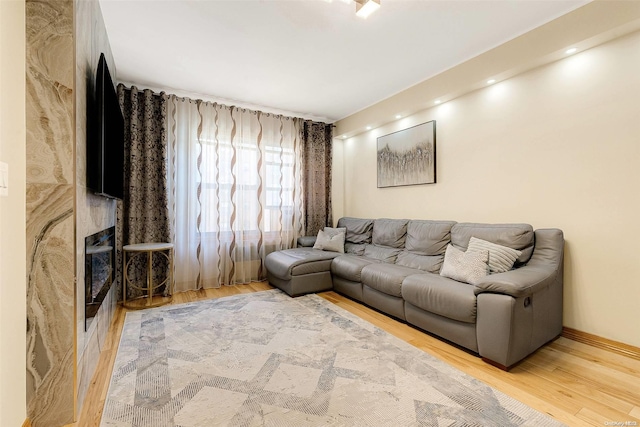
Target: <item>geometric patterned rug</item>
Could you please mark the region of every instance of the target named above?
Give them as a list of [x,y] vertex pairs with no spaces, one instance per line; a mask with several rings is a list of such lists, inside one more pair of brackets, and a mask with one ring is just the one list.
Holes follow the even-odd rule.
[[172,427],[225,426],[558,426],[562,424],[471,377],[314,294],[292,298],[277,289],[127,313],[100,426]]

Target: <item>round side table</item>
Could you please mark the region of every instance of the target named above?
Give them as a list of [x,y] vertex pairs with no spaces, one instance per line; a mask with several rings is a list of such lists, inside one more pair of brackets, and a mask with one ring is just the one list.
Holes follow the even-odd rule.
[[[123,246],[123,305],[127,308],[136,309],[160,306],[168,303],[172,301],[173,291],[173,251],[174,245],[171,243],[142,243]],[[147,272],[146,283],[143,285],[133,283],[129,280],[128,273],[129,266],[134,259],[141,255],[146,255],[147,259]],[[167,259],[169,266],[169,270],[166,278],[158,284],[153,285],[153,260],[154,254],[163,256]],[[144,306],[130,304],[127,300],[127,286],[139,290],[146,291],[147,294],[129,301],[146,298],[147,300]],[[168,291],[168,299],[164,299],[153,303],[154,290],[166,284]]]

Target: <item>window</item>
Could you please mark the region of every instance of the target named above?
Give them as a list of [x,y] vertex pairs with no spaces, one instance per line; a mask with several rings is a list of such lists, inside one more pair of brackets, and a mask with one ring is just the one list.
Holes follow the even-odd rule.
[[[202,220],[201,230],[205,232],[231,232],[232,214],[236,225],[234,229],[246,232],[259,231],[258,217],[262,205],[262,232],[278,232],[281,214],[283,225],[292,224],[294,212],[294,176],[295,154],[293,149],[276,146],[266,146],[262,159],[257,144],[242,142],[234,149],[229,141],[220,141],[216,149],[215,140],[202,141],[201,176],[199,180],[202,190],[201,198],[204,203],[219,203],[219,209],[208,209]],[[233,160],[236,185],[233,186],[232,162]],[[261,170],[257,165],[262,161]],[[235,213],[232,207],[235,200]],[[263,178],[261,182],[261,171]]]

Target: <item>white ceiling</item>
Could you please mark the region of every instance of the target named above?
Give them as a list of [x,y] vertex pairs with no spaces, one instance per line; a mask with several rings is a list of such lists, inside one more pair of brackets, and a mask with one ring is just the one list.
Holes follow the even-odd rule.
[[355,3],[344,0],[213,0],[188,1],[144,0],[100,0],[102,10],[117,70],[117,81],[176,94],[216,100],[231,104],[330,122],[339,120],[514,38],[585,4],[590,0],[500,0],[496,1],[428,0],[383,0],[380,9],[366,20],[355,17]]

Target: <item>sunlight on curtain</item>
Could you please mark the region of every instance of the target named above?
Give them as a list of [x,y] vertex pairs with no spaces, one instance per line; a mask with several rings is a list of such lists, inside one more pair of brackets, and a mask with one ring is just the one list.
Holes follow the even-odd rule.
[[304,229],[300,124],[297,119],[180,98],[172,96],[169,102],[169,207],[173,241],[175,246],[175,270],[176,292],[263,280],[266,276],[263,262],[266,255],[272,251],[293,247]]

